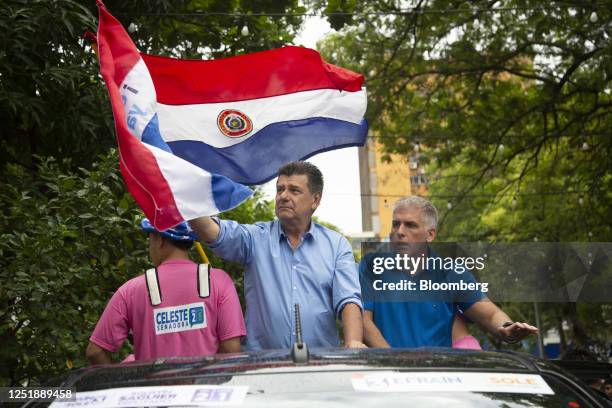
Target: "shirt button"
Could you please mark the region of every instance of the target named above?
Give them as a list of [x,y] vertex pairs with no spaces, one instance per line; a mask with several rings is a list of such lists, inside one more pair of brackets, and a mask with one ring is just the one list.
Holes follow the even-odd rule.
[[295,270],[297,268],[294,264],[293,269]]
[[294,285],[293,290],[297,290],[297,287],[295,286]]

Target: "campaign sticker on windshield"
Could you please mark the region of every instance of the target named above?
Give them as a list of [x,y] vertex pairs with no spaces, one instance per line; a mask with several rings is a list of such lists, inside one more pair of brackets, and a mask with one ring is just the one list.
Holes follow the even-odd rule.
[[99,408],[122,407],[197,406],[234,406],[242,404],[248,390],[248,386],[198,385],[183,385],[179,386],[162,386],[140,387],[119,388],[87,392],[76,392],[76,401],[64,402],[52,402],[51,407],[71,408],[84,407]]
[[467,391],[534,394],[555,394],[540,375],[532,374],[496,373],[448,372],[410,372],[406,373],[396,372],[380,372],[378,373],[355,373],[352,377],[352,384],[355,391],[374,392],[425,392],[429,391],[436,392],[450,391],[463,392]]

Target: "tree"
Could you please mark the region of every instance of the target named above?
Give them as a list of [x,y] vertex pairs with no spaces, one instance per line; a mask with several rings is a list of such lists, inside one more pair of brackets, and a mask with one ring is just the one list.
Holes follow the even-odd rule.
[[[87,29],[95,32],[97,25],[97,9],[94,1],[90,0],[84,5],[74,0],[6,0],[0,7],[0,117],[2,121],[0,144],[0,162],[17,163],[33,171],[36,167],[36,157],[72,158],[71,163],[75,166],[90,166],[92,159],[105,152],[115,144],[112,116],[106,90],[98,73],[98,63],[95,55],[82,36]],[[299,15],[283,15],[303,11],[296,0],[220,1],[207,2],[196,0],[173,2],[163,0],[109,1],[105,5],[127,28],[131,25],[137,29],[130,35],[142,52],[185,58],[220,58],[277,47],[291,42],[304,19]],[[243,26],[248,26],[248,35],[241,35]]]
[[[139,229],[138,222],[143,216],[133,200],[125,191],[117,166],[117,152],[113,150],[94,164],[91,170],[82,169],[72,170],[72,163],[42,159],[34,177],[18,165],[8,165],[4,174],[17,182],[0,191],[0,208],[3,214],[0,224],[0,311],[0,338],[3,346],[0,352],[0,384],[4,386],[21,384],[25,381],[37,383],[70,368],[85,365],[84,348],[103,309],[115,290],[127,280],[143,273],[149,266],[145,235]],[[271,204],[262,200],[260,192],[256,192],[255,197],[225,215],[242,222],[271,219],[273,215]],[[238,290],[242,294],[242,267],[211,258],[212,265],[226,269],[237,282]],[[191,259],[199,260],[194,250]]]
[[[441,0],[402,2],[372,0],[345,6],[353,15],[340,32],[322,43],[323,53],[329,61],[365,73],[369,99],[368,117],[372,128],[387,152],[416,157],[426,168],[430,182],[430,196],[442,213],[439,239],[451,241],[611,241],[612,233],[610,229],[612,164],[609,153],[612,149],[612,104],[610,81],[612,77],[612,8],[609,3],[512,1],[480,1],[476,2]],[[610,332],[597,327],[595,322],[610,327],[609,303],[591,304],[570,303],[543,308],[546,327],[556,327],[564,320],[570,323],[569,338],[580,343],[593,339],[610,341]],[[530,305],[518,313],[528,316]],[[415,154],[415,144],[423,148]]]
[[[92,49],[81,37],[86,29],[94,31],[97,25],[96,3],[91,0],[84,5],[75,0],[6,0],[0,6],[0,163],[0,208],[4,216],[0,223],[0,341],[0,385],[38,383],[68,368],[85,364],[83,356],[88,337],[106,302],[121,283],[141,272],[148,263],[142,236],[134,224],[141,214],[124,188],[118,172],[112,116],[106,90],[98,73],[98,64]],[[217,58],[276,47],[291,42],[303,19],[297,0],[213,1],[189,0],[178,2],[163,0],[125,2],[110,0],[105,5],[128,27],[133,23],[132,37],[143,52],[187,58]],[[271,219],[271,208],[256,191],[256,197],[226,215],[243,222]],[[242,277],[239,267],[213,259],[213,265],[223,267],[236,278]],[[244,25],[248,27],[248,35],[242,35]]]
[[[571,158],[558,158],[551,154],[543,154],[539,168],[522,177],[520,191],[504,190],[511,179],[518,176],[522,163],[520,162],[503,174],[492,175],[467,197],[449,210],[447,204],[462,187],[454,176],[460,174],[474,174],[475,170],[461,154],[452,165],[443,169],[434,165],[430,166],[433,177],[430,191],[433,201],[441,211],[444,224],[439,236],[441,241],[530,242],[538,241],[551,242],[569,242],[610,241],[610,224],[597,224],[592,220],[609,216],[610,208],[579,191],[572,189],[576,184],[574,178],[581,175],[572,173],[573,164]],[[544,328],[555,328],[561,335],[561,348],[564,352],[571,342],[573,346],[583,347],[594,346],[605,359],[606,345],[612,337],[612,302],[601,302],[601,295],[594,300],[589,297],[594,288],[586,284],[580,297],[581,302],[547,303],[541,305]],[[532,316],[533,304],[510,305],[521,315]],[[544,284],[561,285],[567,278],[558,273],[550,275],[551,282],[538,282]],[[600,276],[602,285],[607,285],[612,277],[609,269]],[[611,179],[600,180],[603,185],[609,185]],[[562,322],[568,323],[566,330]]]
[[3,346],[0,356],[0,381],[5,385],[15,385],[23,382],[40,380],[76,365],[83,365],[83,350],[90,332],[111,293],[124,281],[142,272],[147,262],[143,237],[135,226],[136,220],[140,213],[130,196],[125,193],[116,165],[117,153],[113,152],[89,170],[66,171],[72,164],[51,159],[41,160],[35,178],[18,165],[7,165],[3,173],[14,181],[0,192],[0,207],[2,211],[0,249],[1,260],[0,273],[0,301],[2,312],[0,319],[0,334]]
[[[108,10],[123,23],[126,28],[132,24],[135,31],[131,34],[136,44],[142,52],[172,56],[178,58],[221,58],[280,47],[291,42],[302,23],[305,8],[299,5],[297,0],[282,0],[278,1],[264,0],[249,1],[245,0],[213,1],[190,0],[178,2],[170,2],[165,0],[129,2],[113,0],[105,2]],[[242,34],[245,26],[248,34]]]
[[93,158],[105,151],[113,144],[112,127],[112,117],[109,104],[97,74],[95,55],[85,51],[80,37],[86,27],[95,27],[95,17],[87,8],[72,0],[36,1],[10,0],[2,2],[0,9],[0,118],[2,122],[0,158],[1,163],[16,163],[32,171],[36,168],[36,157],[53,156],[59,158],[74,157],[74,165],[89,166]]
[[[580,4],[529,1],[471,2],[438,0],[413,2],[413,8],[404,9],[385,1],[360,2],[354,13],[370,13],[355,27],[349,27],[323,44],[323,51],[329,60],[365,73],[369,94],[369,117],[371,124],[388,152],[410,155],[416,142],[430,147],[429,159],[436,161],[438,167],[451,167],[457,160],[468,161],[472,171],[462,176],[456,174],[458,187],[452,194],[453,205],[463,200],[490,177],[513,174],[497,191],[521,190],[525,176],[542,168],[545,160],[549,175],[559,174],[561,168],[571,170],[566,180],[556,180],[546,188],[561,187],[578,191],[601,205],[609,207],[606,185],[612,166],[608,153],[611,149],[612,107],[609,82],[612,74],[612,43],[608,41],[612,10],[604,5],[596,8]],[[592,213],[592,224],[606,224],[608,213]]]

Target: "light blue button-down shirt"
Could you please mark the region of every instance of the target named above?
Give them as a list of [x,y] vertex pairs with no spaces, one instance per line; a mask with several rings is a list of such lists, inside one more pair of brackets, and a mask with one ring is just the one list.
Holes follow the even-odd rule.
[[337,347],[339,343],[336,321],[346,303],[354,303],[361,307],[360,287],[358,274],[350,245],[342,235],[313,222],[296,249],[292,249],[286,236],[282,230],[278,220],[253,224],[240,224],[234,221],[220,220],[220,232],[217,240],[208,245],[216,254],[225,259],[239,262],[245,266],[244,284],[246,304],[247,350],[290,348],[295,341],[294,303],[300,305],[303,340],[311,347]]

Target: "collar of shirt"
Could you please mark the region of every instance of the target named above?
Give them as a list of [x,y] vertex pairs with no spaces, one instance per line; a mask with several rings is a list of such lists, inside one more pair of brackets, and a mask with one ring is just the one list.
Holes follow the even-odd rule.
[[[302,236],[300,241],[300,245],[306,238],[310,237],[311,239],[315,239],[316,228],[315,227],[315,223],[311,220],[309,228]],[[279,240],[283,238],[288,239],[287,235],[286,234],[283,230],[280,220],[276,219],[275,221],[276,225],[275,227],[277,233],[279,237]]]

